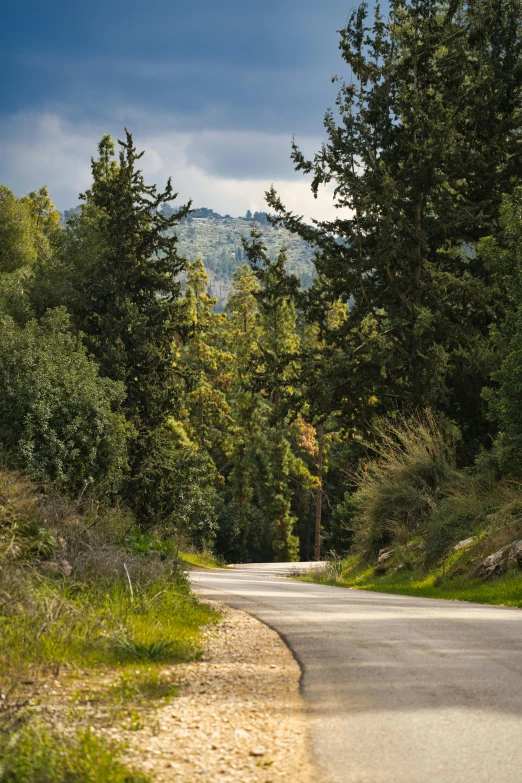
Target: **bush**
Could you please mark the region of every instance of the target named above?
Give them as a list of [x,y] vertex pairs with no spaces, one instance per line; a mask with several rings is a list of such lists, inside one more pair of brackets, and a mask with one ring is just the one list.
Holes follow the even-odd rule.
[[37,493],[33,485],[16,474],[0,471],[0,679],[22,674],[29,665],[33,671],[57,671],[62,665],[119,664],[135,661],[163,662],[192,659],[199,652],[199,627],[213,618],[213,612],[195,601],[175,559],[163,551],[135,551],[135,540],[128,541],[129,516],[115,510],[98,510],[89,503],[67,502],[56,496]]
[[462,476],[460,480],[450,492],[448,497],[442,500],[439,506],[431,513],[426,521],[425,530],[425,548],[427,564],[432,564],[449,553],[456,543],[487,527],[488,513],[492,510],[492,506],[488,504],[488,498],[491,503],[491,497],[483,492],[475,478]]
[[95,362],[87,356],[79,338],[70,332],[68,314],[61,308],[47,313],[40,322],[32,320],[21,328],[9,316],[0,316],[0,444],[5,448],[12,463],[39,481],[53,481],[69,493],[79,493],[91,480],[100,486],[100,492],[112,494],[117,491],[126,468],[126,445],[129,429],[123,416],[112,411],[124,398],[123,386],[100,376]]
[[354,511],[351,524],[354,530],[356,547],[368,554],[376,554],[379,549],[389,544],[394,540],[405,541],[422,531],[427,518],[462,478],[455,466],[455,437],[441,429],[431,413],[427,411],[408,418],[403,417],[394,421],[383,420],[374,427],[376,457],[367,464],[366,469],[359,474],[357,490],[351,498]]

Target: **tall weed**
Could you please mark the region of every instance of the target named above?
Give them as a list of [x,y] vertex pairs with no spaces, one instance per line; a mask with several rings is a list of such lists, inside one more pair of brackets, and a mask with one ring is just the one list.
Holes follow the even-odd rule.
[[450,433],[443,431],[429,410],[394,420],[382,420],[376,424],[373,431],[374,441],[372,446],[375,455],[358,475],[357,488],[351,499],[354,512],[352,522],[355,547],[369,555],[375,555],[380,548],[390,544],[395,540],[404,541],[424,530],[427,517],[463,482],[463,475],[455,467],[455,440]]

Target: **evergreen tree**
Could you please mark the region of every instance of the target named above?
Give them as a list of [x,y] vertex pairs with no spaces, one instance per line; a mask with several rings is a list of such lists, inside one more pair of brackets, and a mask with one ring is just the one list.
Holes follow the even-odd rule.
[[117,162],[113,141],[105,135],[99,145],[99,158],[92,161],[93,184],[85,194],[81,215],[69,221],[61,247],[61,264],[52,282],[62,277],[62,297],[73,315],[77,328],[84,334],[87,346],[99,362],[102,374],[125,384],[127,395],[124,405],[128,416],[139,431],[146,433],[163,422],[175,409],[177,403],[172,364],[172,344],[184,326],[180,297],[179,273],[185,268],[185,261],[177,255],[174,227],[189,213],[190,203],[167,217],[158,207],[177,198],[169,179],[164,193],[146,184],[137,163],[144,153],[138,153],[128,130]]
[[502,471],[506,473],[519,476],[522,471],[522,265],[522,188],[518,187],[512,196],[505,199],[501,215],[501,231],[498,237],[485,237],[480,246],[480,252],[492,276],[493,283],[506,293],[507,305],[504,317],[492,327],[492,338],[493,348],[498,359],[497,370],[491,375],[494,384],[484,390],[484,396],[488,402],[491,417],[499,427],[496,449]]
[[[436,0],[391,0],[389,20],[382,18],[378,5],[371,23],[366,2],[354,11],[341,35],[341,52],[352,73],[349,81],[342,82],[337,104],[340,122],[330,110],[325,117],[327,141],[313,160],[307,160],[294,144],[293,159],[297,170],[313,174],[312,189],[317,196],[320,185],[335,181],[335,205],[350,212],[343,217],[310,226],[286,210],[273,189],[266,195],[269,205],[277,211],[281,222],[317,247],[316,264],[332,299],[351,300],[350,314],[343,327],[328,335],[329,353],[338,357],[334,365],[326,361],[324,381],[332,390],[333,405],[347,417],[363,420],[373,413],[370,399],[382,410],[430,404],[461,422],[470,448],[487,432],[480,390],[491,365],[486,334],[496,306],[482,262],[469,244],[476,243],[487,225],[496,225],[501,195],[521,173],[522,158],[514,153],[520,143],[520,3],[513,0],[479,3],[492,25],[486,29],[474,4]],[[495,92],[498,112],[484,105],[481,95]],[[500,133],[488,156],[484,150],[488,134]],[[318,308],[318,301],[309,300],[310,312]],[[494,65],[497,52],[501,53],[501,64]],[[486,157],[491,173],[484,177]],[[483,87],[474,87],[477,74]]]
[[20,268],[30,266],[37,258],[37,239],[31,217],[31,212],[26,202],[22,199],[17,199],[7,187],[0,185],[0,274],[13,272]]
[[243,265],[234,272],[232,289],[227,305],[227,318],[225,323],[227,347],[232,357],[231,382],[228,395],[232,416],[232,422],[230,431],[231,445],[228,455],[232,468],[228,477],[228,488],[230,492],[230,501],[226,516],[232,519],[238,560],[246,560],[249,556],[248,541],[252,519],[262,523],[261,516],[256,510],[255,502],[259,500],[255,495],[256,473],[256,450],[260,433],[267,424],[267,409],[258,392],[252,389],[251,378],[253,358],[257,353],[260,337],[259,313],[257,303],[259,283],[248,265]]
[[276,523],[277,536],[274,546],[278,560],[285,561],[297,559],[298,540],[292,532],[296,519],[291,512],[291,492],[289,484],[294,460],[287,432],[286,417],[296,395],[294,384],[298,377],[298,363],[299,341],[296,331],[297,316],[293,299],[298,287],[297,277],[287,275],[285,266],[286,256],[284,247],[274,262],[270,259],[262,242],[262,235],[254,224],[251,231],[251,242],[244,241],[245,251],[255,273],[261,284],[257,297],[260,317],[261,336],[255,358],[256,365],[252,377],[253,386],[261,391],[270,402],[272,427],[262,434],[263,444],[259,444],[257,451],[260,499]]
[[188,264],[185,294],[183,302],[188,332],[188,336],[185,345],[181,347],[177,364],[179,370],[185,379],[187,391],[184,403],[186,407],[190,428],[199,444],[216,455],[223,447],[222,441],[228,429],[230,412],[225,390],[229,384],[230,363],[232,358],[224,346],[224,329],[225,315],[214,312],[214,306],[218,300],[208,294],[208,277],[201,259]]
[[29,209],[33,223],[38,234],[49,239],[54,233],[60,229],[60,216],[53,203],[47,187],[43,186],[39,191],[32,191],[20,200],[22,203],[26,204]]

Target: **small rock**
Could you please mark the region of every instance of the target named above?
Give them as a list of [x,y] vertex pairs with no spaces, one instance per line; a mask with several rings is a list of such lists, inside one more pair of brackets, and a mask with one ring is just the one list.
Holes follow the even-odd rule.
[[249,735],[247,731],[241,728],[234,730],[235,737],[245,738],[248,738]]
[[455,552],[465,548],[471,544],[475,540],[474,537],[470,537],[459,542],[453,547],[452,551],[454,551]]
[[262,746],[258,746],[256,747],[251,749],[250,751],[250,755],[256,757],[260,757],[264,755],[266,751],[264,747]]

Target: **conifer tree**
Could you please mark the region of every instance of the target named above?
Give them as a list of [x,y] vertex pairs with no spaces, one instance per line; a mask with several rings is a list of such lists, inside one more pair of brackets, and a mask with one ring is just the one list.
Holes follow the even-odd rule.
[[30,210],[23,199],[19,199],[6,187],[0,184],[0,274],[13,272],[20,268],[30,266],[37,259],[37,237],[32,223]]
[[208,294],[208,276],[200,258],[188,264],[185,294],[183,302],[188,330],[188,337],[179,354],[178,367],[185,379],[187,390],[185,401],[190,427],[197,441],[215,455],[224,448],[223,440],[226,436],[229,425],[230,410],[225,391],[229,384],[230,366],[232,358],[224,343],[224,331],[225,315],[213,312],[217,299]]
[[492,277],[492,283],[506,293],[506,310],[503,318],[492,327],[492,343],[498,362],[491,379],[493,383],[483,390],[483,394],[489,405],[490,416],[499,428],[495,446],[501,470],[505,473],[520,476],[522,472],[522,264],[522,187],[517,187],[511,197],[505,198],[501,214],[501,230],[498,236],[485,237],[480,244],[480,252]]
[[145,433],[162,423],[176,409],[176,387],[173,382],[172,343],[184,327],[180,296],[179,274],[185,267],[185,261],[177,254],[177,238],[173,228],[190,212],[190,203],[167,217],[159,207],[176,199],[170,179],[164,192],[146,184],[137,164],[143,154],[137,152],[131,134],[126,130],[126,141],[120,141],[119,161],[115,157],[115,148],[110,136],[104,136],[99,145],[99,158],[92,161],[93,184],[83,197],[84,203],[81,215],[69,221],[61,249],[62,265],[59,274],[68,280],[63,299],[73,315],[77,328],[84,334],[87,345],[98,361],[103,375],[124,382],[128,393],[124,403],[127,414],[137,429]]
[[[330,354],[339,354],[336,364],[325,363],[324,382],[332,388],[333,405],[348,417],[363,420],[369,415],[368,400],[377,399],[378,410],[431,404],[460,422],[471,448],[487,432],[480,390],[489,369],[487,330],[497,304],[487,284],[487,274],[473,247],[488,226],[497,226],[501,196],[522,173],[522,157],[517,153],[520,143],[520,80],[521,5],[518,0],[485,1],[477,4],[439,0],[391,0],[388,19],[383,19],[378,6],[371,21],[366,2],[354,11],[341,35],[340,48],[352,74],[342,84],[337,102],[338,119],[332,110],[325,115],[326,142],[313,160],[307,160],[295,144],[292,155],[296,169],[313,175],[312,191],[317,195],[321,184],[335,182],[335,205],[346,212],[336,220],[309,225],[286,209],[272,188],[266,198],[285,226],[316,246],[316,267],[327,282],[332,299],[351,300],[350,314],[343,327],[330,335]],[[492,133],[495,141],[488,147],[486,140]]]
[[297,278],[288,275],[285,268],[286,254],[284,247],[274,262],[270,259],[262,242],[262,235],[254,224],[251,231],[251,242],[244,241],[245,252],[261,285],[257,297],[260,317],[261,337],[255,359],[256,366],[252,374],[253,386],[261,391],[270,402],[272,427],[262,434],[263,443],[257,450],[260,496],[269,514],[273,516],[276,523],[277,536],[274,545],[277,559],[281,561],[295,560],[298,556],[298,540],[292,532],[296,519],[291,512],[291,493],[289,484],[294,458],[290,446],[285,419],[296,393],[294,384],[298,377],[298,363],[299,341],[296,331],[297,317],[293,299],[298,287]]
[[29,209],[33,223],[38,234],[48,238],[60,228],[60,216],[51,198],[47,187],[44,186],[37,191],[32,191],[20,200],[22,203],[26,204]]
[[231,447],[228,455],[232,466],[228,480],[231,496],[229,514],[233,512],[239,558],[244,561],[248,556],[247,543],[255,499],[256,471],[256,450],[260,433],[267,424],[267,408],[258,392],[252,388],[251,377],[253,360],[258,350],[261,335],[257,299],[259,283],[248,265],[243,265],[234,272],[232,290],[227,304],[226,337],[227,345],[232,357],[230,388],[228,394],[232,413],[231,438]]

